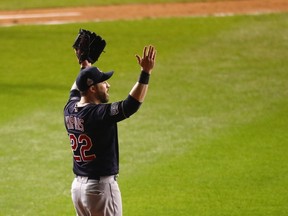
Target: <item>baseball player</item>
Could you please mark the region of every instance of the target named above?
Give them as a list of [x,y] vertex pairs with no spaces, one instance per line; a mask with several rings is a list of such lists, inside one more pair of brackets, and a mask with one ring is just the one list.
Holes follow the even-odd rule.
[[[92,65],[96,61],[107,43],[99,36],[92,32],[81,29],[77,38],[73,46],[77,55],[81,69],[71,89],[69,99],[64,108],[64,119],[65,125],[70,141],[73,154],[73,171],[76,177],[73,181],[71,190],[73,203],[78,216],[122,216],[122,204],[120,191],[117,182],[117,176],[119,172],[119,149],[118,142],[117,123],[129,117],[137,111],[144,100],[148,89],[149,78],[155,63],[156,51],[153,46],[146,46],[144,47],[142,56],[136,55],[137,61],[141,68],[139,79],[131,90],[126,99],[108,104],[109,98],[109,90],[110,86],[107,80],[113,75],[113,71],[104,73]],[[96,47],[99,43],[101,48],[90,47],[94,43]]]

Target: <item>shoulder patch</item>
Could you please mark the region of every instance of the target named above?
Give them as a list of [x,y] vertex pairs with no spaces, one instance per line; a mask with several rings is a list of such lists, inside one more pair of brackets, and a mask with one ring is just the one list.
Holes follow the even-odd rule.
[[117,115],[119,113],[118,102],[113,103],[111,104],[110,113],[111,116]]

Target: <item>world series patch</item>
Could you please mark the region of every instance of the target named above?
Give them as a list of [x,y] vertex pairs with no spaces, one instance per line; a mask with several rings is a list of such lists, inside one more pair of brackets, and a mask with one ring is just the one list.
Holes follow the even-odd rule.
[[111,104],[110,113],[111,116],[117,115],[119,113],[118,102],[113,103]]

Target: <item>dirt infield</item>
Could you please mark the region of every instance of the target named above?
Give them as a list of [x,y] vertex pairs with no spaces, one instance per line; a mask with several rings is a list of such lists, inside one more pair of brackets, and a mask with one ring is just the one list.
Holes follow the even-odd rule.
[[178,3],[156,4],[141,4],[110,6],[102,6],[96,7],[49,9],[14,11],[0,12],[0,26],[7,26],[23,24],[55,24],[75,22],[97,21],[114,20],[122,19],[123,20],[148,18],[167,17],[179,17],[202,16],[219,16],[235,14],[254,14],[263,13],[288,12],[288,0],[231,0],[231,1],[199,3]]

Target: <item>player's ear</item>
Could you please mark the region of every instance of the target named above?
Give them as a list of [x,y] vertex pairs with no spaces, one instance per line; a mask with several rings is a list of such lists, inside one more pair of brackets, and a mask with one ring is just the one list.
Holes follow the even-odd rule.
[[96,85],[91,85],[89,88],[90,91],[94,93],[97,91]]

